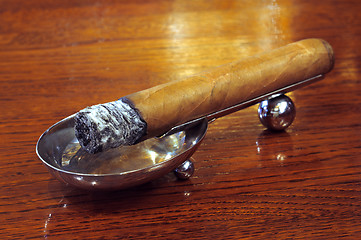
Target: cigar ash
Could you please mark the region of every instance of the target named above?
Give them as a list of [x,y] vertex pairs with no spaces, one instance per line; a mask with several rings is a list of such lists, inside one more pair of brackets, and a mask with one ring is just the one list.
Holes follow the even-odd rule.
[[127,99],[122,98],[117,101],[91,106],[79,111],[75,116],[75,134],[81,146],[89,153],[97,153],[111,148],[115,148],[121,145],[132,145],[145,134],[147,125],[138,112]]

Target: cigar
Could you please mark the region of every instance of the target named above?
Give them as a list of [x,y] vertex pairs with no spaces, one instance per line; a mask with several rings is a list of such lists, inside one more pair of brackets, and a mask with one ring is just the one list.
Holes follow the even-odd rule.
[[279,48],[223,65],[188,78],[163,84],[125,96],[116,101],[92,106],[79,111],[75,116],[75,134],[83,148],[90,153],[95,153],[123,145],[132,145],[144,139],[162,135],[173,127],[189,121],[221,110],[306,79],[329,72],[332,68],[334,63],[334,57],[332,48],[326,41],[319,39],[305,39]]

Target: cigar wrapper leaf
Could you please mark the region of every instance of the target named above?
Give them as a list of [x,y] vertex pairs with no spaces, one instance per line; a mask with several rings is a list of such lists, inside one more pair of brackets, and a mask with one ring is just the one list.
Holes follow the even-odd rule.
[[[325,41],[320,39],[306,39],[285,46],[214,68],[188,78],[163,84],[122,97],[120,101],[128,103],[143,123],[142,129],[136,131],[139,136],[134,137],[134,134],[126,133],[132,140],[119,142],[116,136],[110,138],[104,143],[95,143],[95,151],[91,150],[88,152],[97,152],[123,145],[131,145],[144,139],[162,135],[173,127],[227,108],[276,90],[316,76],[325,74],[333,68],[334,58],[332,47]],[[88,128],[85,134],[76,134],[81,146],[87,149],[82,143],[82,138],[87,134],[93,134],[98,131],[95,127],[91,132]],[[81,122],[76,122],[75,129],[85,129]],[[112,126],[118,130],[123,127]]]

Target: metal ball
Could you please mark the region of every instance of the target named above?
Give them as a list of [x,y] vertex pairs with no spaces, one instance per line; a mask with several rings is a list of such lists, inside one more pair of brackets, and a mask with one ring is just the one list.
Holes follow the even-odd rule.
[[295,117],[296,113],[295,105],[289,97],[285,95],[278,95],[280,96],[273,97],[267,100],[262,101],[259,106],[258,111],[258,115],[261,122],[264,126],[270,130],[280,131],[285,129],[291,125]]
[[186,180],[190,178],[193,175],[194,171],[194,165],[192,161],[188,159],[189,160],[184,161],[179,167],[174,170],[174,173],[178,179]]

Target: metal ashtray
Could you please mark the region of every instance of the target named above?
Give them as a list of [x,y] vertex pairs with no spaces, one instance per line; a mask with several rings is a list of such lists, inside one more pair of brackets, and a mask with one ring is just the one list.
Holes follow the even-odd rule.
[[279,131],[286,129],[293,122],[295,115],[295,108],[291,99],[283,94],[322,79],[324,75],[319,75],[284,87],[211,114],[174,127],[163,136],[149,139],[132,146],[123,146],[95,154],[90,154],[81,148],[74,131],[74,115],[68,117],[55,124],[43,133],[39,139],[36,147],[36,151],[39,157],[48,169],[56,178],[65,183],[77,187],[92,190],[98,189],[109,190],[123,189],[144,183],[160,177],[174,170],[177,177],[183,179],[189,178],[193,173],[194,168],[189,159],[196,150],[205,136],[209,123],[218,118],[260,102],[258,113],[261,121],[268,129]]
[[203,119],[183,130],[160,138],[156,138],[148,139],[135,145],[118,147],[107,151],[95,154],[88,153],[81,148],[74,132],[74,114],[64,119],[52,126],[42,134],[37,143],[36,150],[39,157],[53,176],[65,183],[80,188],[92,190],[114,190],[127,188],[153,180],[162,176],[174,170],[187,160],[195,151],[203,139],[206,133],[208,125],[207,119]]

